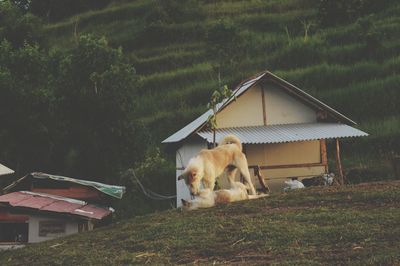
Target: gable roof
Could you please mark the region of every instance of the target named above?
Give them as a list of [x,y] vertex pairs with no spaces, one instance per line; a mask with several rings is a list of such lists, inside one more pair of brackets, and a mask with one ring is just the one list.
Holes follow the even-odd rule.
[[36,172],[34,172],[19,179],[14,182],[8,186],[4,188],[5,193],[11,189],[27,178],[30,177],[38,179],[48,179],[56,181],[60,181],[73,183],[85,186],[91,187],[105,194],[115,198],[121,199],[125,191],[125,187],[121,186],[110,185],[102,183],[97,182],[78,179],[67,177]]
[[[355,125],[356,123],[352,120],[330,107],[324,103],[290,83],[280,78],[269,71],[265,71],[251,78],[240,83],[233,92],[234,96],[238,97],[251,88],[263,80],[268,80],[279,85],[278,87],[284,90],[293,96],[312,105],[316,108],[324,110],[334,117],[338,120],[346,124],[350,124]],[[193,121],[161,142],[164,143],[173,143],[182,141],[190,135],[200,129],[207,121],[209,116],[214,112],[210,109]],[[217,112],[219,112],[231,103],[235,99],[231,97],[228,101],[226,99],[217,105]]]

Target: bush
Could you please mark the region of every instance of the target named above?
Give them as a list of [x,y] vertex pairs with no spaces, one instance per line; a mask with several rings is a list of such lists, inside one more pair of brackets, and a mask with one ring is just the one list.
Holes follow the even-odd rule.
[[175,165],[170,161],[165,159],[158,148],[154,147],[149,147],[149,149],[146,153],[144,162],[136,163],[134,167],[123,172],[120,176],[119,183],[127,187],[126,193],[124,197],[118,204],[118,217],[124,218],[147,213],[157,210],[161,210],[169,208],[175,204],[175,199],[167,200],[155,200],[146,196],[143,191],[138,182],[139,182],[147,189],[162,195],[176,195],[175,182]]

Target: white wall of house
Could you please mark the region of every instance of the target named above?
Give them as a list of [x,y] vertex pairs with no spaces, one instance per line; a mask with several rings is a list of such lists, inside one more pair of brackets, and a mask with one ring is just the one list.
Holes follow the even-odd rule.
[[[56,218],[45,216],[37,215],[33,215],[29,217],[29,226],[28,243],[33,243],[40,242],[72,234],[77,233],[78,233],[78,221],[70,221],[63,219]],[[53,221],[65,223],[65,231],[64,233],[54,234],[50,234],[46,236],[39,236],[39,223],[42,221]]]
[[[198,152],[202,149],[207,149],[207,145],[206,141],[198,140],[191,140],[184,143],[176,152],[176,178],[182,174],[183,170],[187,165],[189,161],[192,157],[196,156]],[[176,181],[177,203],[177,207],[182,206],[181,199],[187,200],[191,199],[190,193],[188,187],[183,180]]]

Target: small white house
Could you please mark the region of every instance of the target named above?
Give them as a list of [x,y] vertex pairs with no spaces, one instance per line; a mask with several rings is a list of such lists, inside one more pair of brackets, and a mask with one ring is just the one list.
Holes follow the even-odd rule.
[[[217,118],[218,129],[216,137],[217,141],[229,134],[237,135],[243,144],[243,150],[246,155],[253,179],[253,183],[257,185],[254,171],[258,166],[272,190],[281,188],[285,179],[289,177],[297,177],[301,178],[319,175],[328,172],[326,145],[326,139],[336,139],[337,149],[338,173],[342,175],[339,152],[339,138],[366,136],[369,134],[352,127],[357,123],[293,85],[271,73],[267,71],[242,82],[233,92],[236,99],[225,100],[218,105]],[[213,134],[207,127],[207,119],[212,113],[211,109],[163,141],[176,147],[176,176],[180,175],[190,159],[202,149],[210,148],[213,138]],[[177,206],[181,206],[181,199],[190,199],[189,192],[183,180],[177,182]],[[221,180],[222,185],[225,180]]]

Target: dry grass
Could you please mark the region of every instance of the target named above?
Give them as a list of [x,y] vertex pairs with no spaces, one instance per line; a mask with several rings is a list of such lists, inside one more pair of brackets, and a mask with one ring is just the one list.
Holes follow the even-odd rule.
[[191,212],[172,210],[134,218],[95,231],[30,246],[20,250],[4,252],[0,256],[0,265],[101,265],[164,264],[212,263],[225,264],[313,264],[345,264],[362,265],[393,264],[400,263],[400,207],[400,181],[391,181],[342,187],[314,188],[288,193],[280,193],[258,200],[242,202]]

